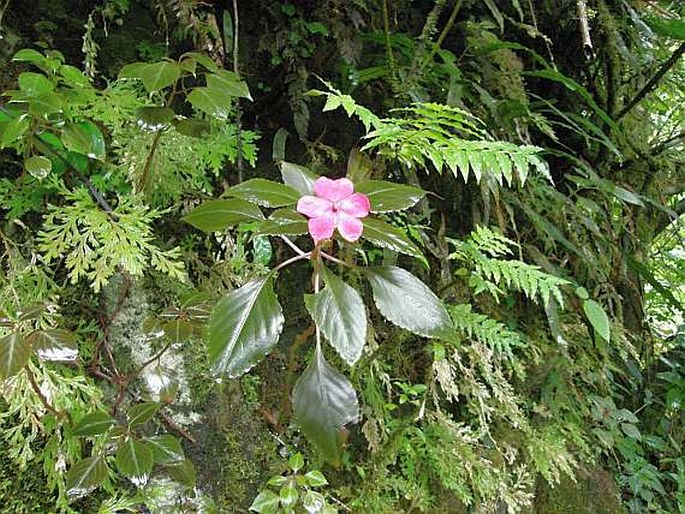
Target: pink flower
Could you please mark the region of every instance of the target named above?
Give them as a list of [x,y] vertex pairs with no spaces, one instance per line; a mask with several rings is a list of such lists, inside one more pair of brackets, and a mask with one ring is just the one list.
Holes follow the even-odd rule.
[[297,205],[297,211],[310,218],[308,224],[309,232],[315,242],[331,238],[336,228],[342,237],[348,241],[353,242],[359,238],[364,228],[360,219],[368,216],[370,209],[370,201],[366,195],[353,192],[354,186],[352,182],[345,178],[334,180],[325,177],[321,177],[314,182],[313,191],[316,196],[307,195],[300,198]]

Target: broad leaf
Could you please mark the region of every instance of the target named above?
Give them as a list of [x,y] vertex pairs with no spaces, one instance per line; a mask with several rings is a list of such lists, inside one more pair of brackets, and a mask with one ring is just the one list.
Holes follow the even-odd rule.
[[130,426],[142,425],[152,419],[160,407],[160,404],[156,402],[145,402],[143,403],[137,404],[130,407],[127,413],[128,422]]
[[256,205],[242,199],[234,198],[223,200],[210,200],[203,203],[191,211],[188,215],[183,218],[186,222],[201,230],[208,232],[220,231],[244,221],[264,219],[262,212]]
[[191,119],[184,119],[182,120],[173,120],[176,130],[181,134],[185,136],[199,138],[208,136],[211,132],[211,125],[206,121]]
[[355,392],[349,380],[327,363],[320,348],[317,348],[314,357],[295,385],[293,392],[293,409],[295,417],[305,435],[322,453],[327,460],[335,465],[339,465],[341,456],[341,431],[345,425],[359,419],[359,407]]
[[31,354],[31,346],[26,342],[21,334],[17,332],[13,332],[0,339],[0,379],[6,379],[19,373],[26,365],[29,361]]
[[160,464],[166,464],[183,461],[185,457],[183,449],[178,439],[172,435],[164,434],[143,439],[152,451],[155,463]]
[[129,437],[118,450],[115,458],[118,470],[124,475],[130,478],[136,485],[141,486],[147,482],[153,467],[154,463],[153,453],[149,445],[133,438]]
[[72,435],[79,437],[85,437],[101,435],[106,433],[116,422],[108,413],[97,411],[88,414],[81,419],[76,425],[72,431]]
[[287,185],[264,179],[258,178],[248,180],[230,188],[227,193],[229,196],[236,196],[269,208],[281,207],[297,203],[301,195],[298,191]]
[[280,499],[278,495],[269,489],[265,489],[258,494],[249,508],[249,510],[262,514],[274,514],[279,512]]
[[67,496],[71,498],[80,498],[90,493],[102,483],[108,477],[108,469],[103,457],[99,455],[84,459],[74,464],[69,470],[66,476],[66,482]]
[[146,90],[151,93],[172,85],[179,79],[181,70],[177,63],[168,61],[163,61],[156,63],[133,63],[123,67],[119,76],[122,78],[136,78],[141,79]]
[[685,19],[671,18],[661,17],[651,15],[644,17],[644,19],[653,31],[660,35],[672,38],[678,40],[685,40]]
[[309,195],[313,194],[313,185],[317,178],[320,178],[305,167],[284,161],[280,163],[282,179],[284,183],[298,191],[303,195]]
[[427,286],[412,274],[401,268],[393,266],[367,267],[365,273],[372,287],[375,303],[382,315],[396,325],[419,335],[434,338],[450,338],[453,334],[453,326],[449,316],[443,304]]
[[39,63],[45,61],[46,57],[38,51],[31,49],[21,49],[13,56],[12,61],[22,61],[26,62]]
[[53,83],[42,74],[31,72],[22,72],[18,78],[18,83],[21,90],[29,96],[34,97],[53,91],[54,87]]
[[187,487],[192,487],[196,484],[197,478],[196,470],[192,462],[188,459],[184,459],[165,466],[165,469],[168,470],[172,478],[178,483]]
[[273,212],[268,219],[257,224],[255,231],[260,234],[269,235],[299,235],[308,233],[308,223],[306,218],[292,209],[285,208],[279,209]]
[[146,106],[136,109],[136,115],[142,127],[148,130],[159,130],[163,128],[171,122],[175,115],[174,111],[168,107],[150,106]]
[[366,340],[367,320],[363,300],[357,291],[327,269],[323,267],[323,276],[326,286],[323,290],[316,294],[305,296],[305,304],[310,314],[326,338],[346,362],[350,365],[355,364],[360,357]]
[[25,133],[30,124],[26,114],[22,114],[5,122],[0,125],[0,148],[4,148],[10,146]]
[[34,177],[40,180],[46,178],[52,169],[52,165],[51,161],[47,158],[43,156],[32,156],[25,161],[24,165],[27,172]]
[[610,323],[607,314],[599,303],[591,299],[583,300],[583,309],[594,330],[606,341],[610,341]]
[[240,288],[228,294],[217,304],[211,319],[208,348],[210,364],[215,373],[225,373],[232,378],[242,375],[260,361],[278,341],[284,322],[282,310],[272,286],[272,275],[249,282]]
[[196,52],[187,52],[181,56],[181,59],[188,58],[192,58],[209,71],[211,72],[215,72],[219,70],[219,68],[215,62],[209,57],[203,54]]
[[227,121],[231,114],[233,107],[231,97],[222,92],[220,89],[204,87],[197,87],[187,96],[187,100],[197,109],[213,117],[222,121]]
[[62,132],[61,140],[66,148],[94,159],[104,160],[105,156],[105,143],[103,135],[97,126],[90,122],[82,122],[80,123],[71,123],[66,125]]
[[363,221],[363,227],[362,238],[367,240],[379,247],[384,248],[411,256],[416,258],[427,264],[425,257],[419,249],[402,231],[383,221],[375,218],[365,218]]
[[252,98],[247,83],[239,78],[235,73],[227,70],[218,70],[214,73],[206,75],[207,86],[212,89],[219,90],[224,94],[229,96],[245,98],[251,100]]
[[38,355],[42,360],[67,362],[76,360],[78,354],[77,343],[74,335],[71,331],[63,329],[47,329],[34,331],[30,333],[27,339],[36,351]]
[[416,187],[384,181],[374,180],[361,181],[355,185],[355,190],[362,193],[366,194],[370,201],[371,205],[371,211],[375,213],[389,212],[407,209],[415,205],[426,193],[421,189]]

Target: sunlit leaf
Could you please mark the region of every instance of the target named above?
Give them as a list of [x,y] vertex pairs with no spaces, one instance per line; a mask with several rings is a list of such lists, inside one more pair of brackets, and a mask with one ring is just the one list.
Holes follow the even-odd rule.
[[26,171],[34,177],[40,180],[46,178],[52,169],[52,165],[51,161],[47,158],[42,156],[32,156],[26,160],[24,164]]
[[77,123],[68,123],[62,131],[61,140],[65,147],[70,150],[87,156],[94,159],[104,160],[105,156],[105,142],[104,137],[98,127],[89,121]]
[[75,335],[71,331],[63,329],[46,329],[31,332],[27,338],[30,343],[37,352],[38,356],[43,360],[50,361],[57,361],[66,362],[73,361],[77,358],[78,350]]
[[67,495],[71,498],[79,498],[88,494],[105,481],[108,475],[108,469],[104,457],[99,455],[84,459],[74,464],[67,473],[66,478],[66,483]]
[[313,194],[313,185],[317,178],[319,177],[304,167],[299,165],[283,161],[280,164],[283,182],[298,191],[303,195],[309,195]]
[[597,302],[591,299],[583,300],[583,309],[590,323],[598,335],[602,337],[606,341],[610,341],[610,323],[607,314],[601,305]]

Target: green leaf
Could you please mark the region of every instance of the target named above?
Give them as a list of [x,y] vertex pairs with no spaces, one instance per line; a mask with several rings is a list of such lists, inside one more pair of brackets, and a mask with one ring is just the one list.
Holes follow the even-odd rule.
[[47,177],[50,172],[52,168],[52,164],[50,160],[43,156],[32,156],[26,160],[24,164],[27,172],[34,177],[41,180]]
[[209,360],[214,373],[226,373],[229,377],[234,378],[243,374],[259,362],[277,342],[283,327],[284,319],[281,307],[273,291],[272,276],[268,276],[249,282],[240,288],[228,294],[217,304],[211,320],[208,346]]
[[209,57],[203,54],[196,52],[187,52],[181,56],[181,59],[188,57],[194,59],[207,70],[213,73],[219,70],[218,65]]
[[220,89],[204,87],[197,87],[187,96],[187,100],[197,109],[221,121],[227,121],[232,113],[233,107],[231,97],[222,92]]
[[40,63],[45,61],[46,57],[38,51],[31,49],[21,49],[13,56],[12,61],[19,61],[36,63]]
[[25,92],[30,98],[54,91],[54,84],[42,74],[31,72],[22,72],[18,78],[18,83],[21,91]]
[[300,497],[295,484],[291,483],[287,483],[280,489],[279,494],[280,501],[282,506],[286,509],[294,507]]
[[322,273],[326,287],[317,294],[305,296],[305,304],[310,314],[326,338],[341,356],[350,366],[356,363],[361,356],[366,339],[367,321],[363,300],[357,291],[323,266]]
[[280,163],[282,179],[284,183],[298,191],[303,195],[309,195],[313,194],[313,185],[317,178],[320,178],[305,167],[284,161]]
[[349,380],[327,363],[320,348],[317,348],[314,357],[295,385],[293,392],[293,409],[295,417],[305,435],[321,452],[328,461],[337,466],[340,462],[341,454],[341,431],[345,425],[359,419],[359,407],[355,392]]
[[280,499],[278,495],[271,490],[265,489],[259,493],[249,508],[249,510],[263,514],[273,514],[277,513],[279,509]]
[[3,337],[0,341],[0,379],[7,379],[17,374],[28,364],[31,354],[31,348],[20,333],[15,331]]
[[361,237],[366,240],[379,247],[384,248],[411,256],[418,259],[427,265],[427,261],[422,253],[419,249],[402,231],[387,223],[379,219],[373,218],[365,218],[363,221],[363,231]]
[[629,423],[621,423],[620,425],[623,432],[629,437],[636,440],[641,440],[641,434],[639,430],[635,424]]
[[288,464],[291,470],[296,473],[304,466],[304,458],[300,452],[295,452],[297,453],[292,454],[289,459]]
[[606,341],[610,341],[610,323],[607,315],[602,306],[597,302],[591,299],[583,300],[583,309],[594,330]]
[[84,459],[74,464],[69,470],[66,476],[66,482],[67,496],[73,499],[87,495],[105,481],[108,475],[108,469],[103,457],[98,455]]
[[282,127],[276,131],[273,139],[272,148],[272,160],[277,162],[280,161],[284,161],[285,157],[286,149],[286,142],[289,135],[288,131]]
[[320,471],[316,470],[312,470],[305,474],[304,476],[308,485],[311,487],[318,487],[329,484],[324,475]]
[[252,98],[247,83],[239,78],[239,76],[233,72],[226,70],[219,70],[214,73],[206,75],[206,79],[208,88],[217,90],[228,96],[244,98],[252,100]]
[[389,212],[403,210],[414,206],[426,193],[421,189],[416,187],[384,181],[376,180],[361,181],[355,185],[355,191],[366,194],[370,201],[371,205],[371,211],[375,213]]
[[228,199],[226,200],[211,200],[204,202],[189,213],[183,220],[197,228],[206,232],[220,231],[244,221],[255,220],[263,220],[264,218],[260,209],[252,203],[241,199]]
[[137,440],[130,436],[117,451],[115,459],[119,472],[128,477],[138,486],[144,485],[148,480],[154,464],[153,453],[149,445]]
[[4,123],[0,127],[0,148],[5,148],[16,142],[27,130],[30,124],[26,114],[22,114]]
[[171,476],[176,482],[189,488],[194,487],[197,481],[197,475],[196,470],[192,462],[188,459],[184,459],[165,466],[165,469],[168,470]]
[[293,210],[285,208],[286,209],[279,209],[273,212],[268,219],[261,222],[256,225],[255,230],[257,233],[267,235],[299,235],[308,233],[308,223],[306,218]]
[[46,329],[31,332],[27,339],[36,351],[40,359],[47,361],[69,362],[75,360],[78,355],[77,343],[73,332],[63,329]]
[[158,130],[169,124],[173,119],[175,115],[174,111],[168,107],[152,106],[145,106],[136,109],[136,115],[139,121],[143,123],[143,128],[154,130]]
[[49,92],[33,98],[29,104],[29,113],[38,116],[43,116],[61,111],[63,108],[63,103],[62,98],[58,93]]
[[206,121],[191,119],[184,119],[182,120],[174,120],[174,125],[177,131],[184,136],[199,138],[208,136],[211,132],[211,125]]
[[652,16],[647,16],[643,18],[653,31],[662,36],[663,36],[678,40],[685,40],[685,19],[671,18]]
[[137,404],[130,407],[127,413],[128,422],[130,426],[142,425],[152,419],[160,407],[160,404],[156,402],[145,402],[143,403]]
[[272,208],[281,207],[294,204],[298,201],[301,196],[298,191],[287,185],[264,179],[258,178],[248,180],[230,188],[227,192],[227,195],[239,197],[265,207]]
[[145,443],[151,448],[155,463],[162,464],[166,464],[183,461],[185,457],[183,449],[178,439],[170,434],[165,434],[156,436],[150,437],[144,439]]
[[443,304],[425,284],[406,270],[393,266],[368,267],[364,272],[372,287],[375,303],[382,315],[396,325],[419,335],[434,338],[450,338],[454,332],[451,320]]
[[180,68],[177,63],[168,61],[162,61],[157,63],[147,64],[137,69],[137,78],[141,79],[146,90],[150,93],[163,89],[176,83],[180,76]]
[[61,140],[65,147],[70,150],[87,156],[94,159],[105,160],[105,142],[104,137],[98,127],[89,121],[84,122],[67,124],[63,130],[61,136]]
[[314,491],[310,490],[306,492],[301,504],[307,513],[319,513],[323,514],[326,503],[325,497],[321,493]]
[[78,437],[85,437],[101,435],[106,433],[117,422],[108,414],[101,411],[97,411],[85,415],[76,425],[72,431],[72,435]]

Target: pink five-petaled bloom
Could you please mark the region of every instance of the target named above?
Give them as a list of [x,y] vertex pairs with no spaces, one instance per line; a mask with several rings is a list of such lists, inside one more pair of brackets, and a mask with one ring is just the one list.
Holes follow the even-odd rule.
[[348,179],[344,178],[333,180],[321,176],[314,182],[313,191],[316,196],[307,195],[300,198],[297,205],[297,211],[309,218],[308,227],[310,234],[316,243],[322,240],[330,239],[337,228],[341,236],[348,241],[355,242],[361,235],[364,226],[360,220],[368,215],[370,210],[370,202],[367,196],[361,193],[354,193],[354,184]]

